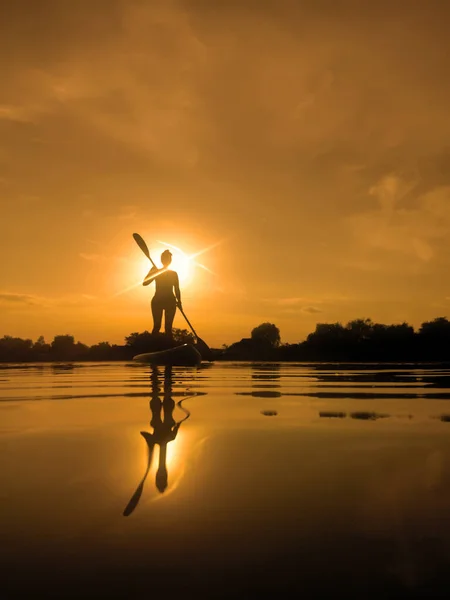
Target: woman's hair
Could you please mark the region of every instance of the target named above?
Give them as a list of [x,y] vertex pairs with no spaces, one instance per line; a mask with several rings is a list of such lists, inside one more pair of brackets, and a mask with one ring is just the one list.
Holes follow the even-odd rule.
[[161,261],[163,264],[168,263],[171,261],[172,253],[168,250],[167,249],[161,253]]

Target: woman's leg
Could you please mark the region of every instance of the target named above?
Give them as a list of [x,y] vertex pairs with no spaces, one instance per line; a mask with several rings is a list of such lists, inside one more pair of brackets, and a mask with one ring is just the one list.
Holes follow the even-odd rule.
[[176,309],[176,302],[175,297],[173,301],[166,303],[165,310],[165,332],[167,336],[172,337],[172,327],[175,315]]
[[157,300],[154,297],[151,302],[151,306],[154,324],[152,334],[156,334],[160,332],[162,319],[163,307],[162,303]]

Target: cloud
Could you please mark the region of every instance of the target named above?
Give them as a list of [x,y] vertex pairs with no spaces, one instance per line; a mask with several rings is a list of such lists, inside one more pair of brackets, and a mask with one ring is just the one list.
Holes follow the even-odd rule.
[[381,210],[388,213],[395,209],[396,206],[417,185],[417,181],[408,182],[404,181],[400,177],[393,174],[388,174],[369,189],[369,194],[377,198],[380,205]]
[[90,253],[79,253],[79,256],[84,260],[91,262],[99,262],[106,261],[106,256],[100,254]]
[[138,207],[134,206],[126,206],[122,207],[122,211],[117,214],[117,219],[122,220],[132,220],[137,218],[139,213]]
[[62,297],[55,298],[51,301],[53,305],[59,307],[59,308],[72,307],[90,306],[94,303],[98,302],[98,297],[88,294],[82,294],[78,295],[74,295]]
[[[448,234],[450,230],[450,186],[440,186],[425,192],[416,191],[417,183],[413,181],[409,182],[396,175],[388,175],[371,187],[368,193],[376,198],[378,206],[369,210],[356,213],[344,219],[349,227],[352,235],[359,245],[367,249],[386,251],[393,255],[413,257],[424,263],[431,261],[443,246],[448,246]],[[360,257],[352,261],[355,265],[359,263],[369,270],[376,270],[375,263]]]
[[[109,34],[98,37],[98,31],[85,31],[92,36],[88,55],[79,43],[69,46],[59,39],[60,48],[57,62],[48,56],[41,66],[22,68],[8,84],[11,102],[0,107],[0,119],[13,121],[38,123],[49,118],[71,117],[83,127],[128,147],[146,156],[149,160],[189,167],[194,165],[198,159],[197,138],[203,127],[204,116],[196,86],[197,73],[206,65],[207,56],[205,48],[192,29],[187,11],[177,2],[169,3],[128,3],[120,14],[121,27],[116,29],[111,21]],[[95,6],[90,12],[90,22],[98,25],[97,16],[103,21],[105,16],[96,15]],[[57,36],[55,32],[49,31],[48,36]]]
[[[116,3],[107,13],[94,3],[89,8],[89,19],[83,18],[83,44],[76,26],[87,7],[75,2],[67,14],[51,8],[46,26],[37,34],[39,43],[31,44],[23,33],[13,40],[19,57],[26,51],[26,61],[18,61],[19,73],[5,83],[10,101],[4,105],[5,118],[45,120],[46,130],[52,129],[51,118],[64,120],[64,144],[88,133],[91,144],[114,141],[124,154],[128,149],[158,167],[176,165],[181,171],[201,168],[202,177],[226,172],[228,182],[239,176],[240,187],[267,189],[267,180],[279,187],[281,173],[289,174],[285,192],[278,195],[281,205],[325,171],[328,178],[321,179],[322,187],[333,190],[332,181],[337,172],[346,172],[345,179],[349,184],[357,177],[366,177],[365,164],[376,170],[391,157],[385,150],[394,148],[403,163],[415,162],[414,148],[433,150],[446,145],[450,129],[447,110],[445,77],[431,77],[444,63],[446,36],[432,35],[416,9],[405,11],[389,4],[389,23],[379,18],[388,2],[379,0],[380,11],[350,9],[354,2],[343,2],[339,17],[331,5],[323,7],[324,16],[312,3],[281,2],[276,20],[264,1],[251,11],[236,3],[221,3],[211,11],[205,4],[189,1]],[[32,23],[34,11],[14,17]],[[429,114],[430,105],[439,128],[431,125]],[[422,58],[411,62],[411,50]],[[73,121],[78,132],[68,136]],[[165,174],[168,180],[175,175],[169,168]],[[433,69],[425,68],[433,60]],[[57,131],[49,137],[58,139]]]
[[32,305],[34,306],[43,305],[47,302],[45,300],[36,296],[27,294],[23,294],[6,292],[0,292],[0,303],[5,304],[28,305],[28,306]]
[[304,306],[306,307],[302,307],[301,311],[306,313],[313,314],[325,312],[323,310],[317,307],[313,306]]
[[282,310],[282,314],[293,315],[301,313],[312,315],[325,312],[323,309],[316,306],[311,305],[301,306],[286,305]]
[[9,292],[0,292],[0,304],[5,310],[9,309],[30,307],[41,308],[50,308],[89,305],[99,300],[94,295],[84,294],[56,297],[44,297],[28,294]]
[[[288,297],[284,298],[276,299],[275,302],[276,303],[282,306],[292,306],[297,305],[305,301],[305,298],[299,297]],[[268,299],[269,302],[274,302],[274,299]]]
[[0,105],[0,120],[10,121],[15,122],[22,123],[31,122],[33,121],[34,111],[29,107],[16,106]]
[[107,255],[96,253],[86,253],[82,252],[77,255],[81,258],[86,261],[94,263],[99,263],[116,261],[120,263],[126,263],[130,261],[129,257],[118,255]]
[[263,302],[265,302],[284,307],[294,307],[302,305],[301,308],[302,310],[306,309],[306,312],[320,312],[321,310],[313,305],[320,304],[333,304],[338,302],[342,303],[351,300],[348,296],[337,294],[322,294],[324,295],[313,297],[314,296],[306,297],[295,297],[273,298],[262,298]]

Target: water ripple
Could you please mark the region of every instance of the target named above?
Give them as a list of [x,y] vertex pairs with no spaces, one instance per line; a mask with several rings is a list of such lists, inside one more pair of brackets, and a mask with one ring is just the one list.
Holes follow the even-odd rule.
[[[393,365],[348,365],[344,367],[337,365],[293,363],[219,363],[195,367],[173,367],[171,385],[173,398],[182,398],[209,395],[211,402],[224,403],[224,398],[237,397],[244,402],[272,402],[271,406],[260,405],[258,414],[270,414],[283,415],[283,410],[308,406],[319,419],[335,419],[356,418],[374,421],[395,414],[400,418],[411,418],[414,413],[449,422],[444,404],[450,399],[450,371],[435,366]],[[158,369],[151,382],[152,367],[128,362],[110,363],[53,363],[0,365],[0,405],[31,402],[92,400],[145,398],[155,394],[154,386],[156,380],[162,395],[164,386],[164,369]],[[402,416],[392,409],[395,405],[405,407],[409,403]],[[357,409],[356,403],[364,402],[364,410]]]

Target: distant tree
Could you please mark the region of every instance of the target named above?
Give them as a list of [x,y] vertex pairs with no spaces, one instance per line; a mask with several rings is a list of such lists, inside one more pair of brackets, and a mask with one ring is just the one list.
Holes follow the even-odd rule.
[[111,360],[115,355],[114,349],[109,342],[101,342],[94,345],[89,348],[88,356],[90,360]]
[[366,340],[370,338],[374,324],[371,319],[356,319],[351,321],[347,323],[346,327],[351,333],[354,338],[359,341]]
[[87,345],[80,342],[77,342],[75,345],[74,357],[73,360],[86,360],[88,357],[89,352],[89,348]]
[[126,346],[131,352],[130,356],[134,354],[138,354],[148,352],[153,350],[155,346],[155,337],[149,331],[145,330],[145,331],[141,333],[135,332],[130,334],[129,336],[125,337]]
[[174,345],[189,343],[193,344],[195,341],[193,334],[184,329],[175,328],[172,330],[173,336],[173,340],[172,340],[162,333],[157,335],[152,334],[147,330],[141,333],[134,332],[125,338],[126,347],[132,349],[134,353],[140,353],[149,352],[171,347]]
[[53,360],[75,360],[75,358],[77,351],[75,343],[74,336],[66,334],[67,335],[59,335],[55,336],[51,344],[51,348],[50,353]]
[[308,346],[307,342],[301,342],[303,343],[289,344],[290,343],[280,345],[278,356],[279,360],[284,361],[298,360],[299,361],[307,359],[308,355]]
[[49,360],[50,348],[51,350],[50,344],[46,343],[44,338],[45,337],[41,335],[33,345],[32,351],[33,353],[33,359],[39,361],[45,360]]
[[277,348],[280,344],[280,332],[277,326],[268,322],[265,322],[254,328],[251,332],[251,339],[256,342],[261,342],[270,346],[273,348]]
[[370,336],[366,345],[366,355],[368,359],[381,361],[394,360],[401,358],[403,360],[415,360],[417,349],[417,335],[414,331],[414,328],[406,323],[389,325],[374,323],[372,326]]
[[308,336],[305,345],[305,350],[310,352],[310,356],[316,360],[353,360],[357,361],[368,360],[393,360],[397,357],[403,357],[410,360],[415,356],[416,344],[414,329],[406,323],[398,325],[386,325],[375,323],[370,319],[356,319],[351,321],[344,327],[340,323],[328,324],[317,324],[315,332]]
[[177,343],[182,344],[193,344],[195,343],[195,339],[193,334],[187,330],[185,329],[173,328],[172,332],[174,341]]
[[435,338],[433,339],[439,338],[441,339],[446,338],[450,338],[450,321],[445,317],[439,317],[431,321],[422,323],[422,324],[419,330],[419,334],[424,337]]
[[345,357],[349,356],[349,346],[351,343],[351,333],[349,329],[343,326],[339,321],[335,323],[318,323],[314,332],[308,335],[306,341],[303,346],[298,348],[298,352],[305,351],[313,360],[327,360]]
[[31,339],[23,339],[6,335],[0,339],[0,361],[14,362],[27,361],[32,359],[32,349],[33,343]]
[[422,358],[426,360],[450,360],[450,323],[446,317],[439,317],[431,321],[422,323],[418,335],[419,344]]
[[326,323],[317,323],[315,331],[307,336],[307,342],[313,342],[321,340],[331,340],[340,342],[344,339],[348,337],[348,329],[344,328],[341,323],[337,322],[332,324]]
[[41,350],[45,348],[50,348],[50,345],[45,342],[45,338],[42,335],[38,337],[38,339],[34,343],[33,348],[39,351],[43,351]]

